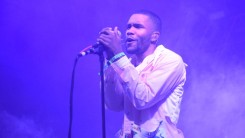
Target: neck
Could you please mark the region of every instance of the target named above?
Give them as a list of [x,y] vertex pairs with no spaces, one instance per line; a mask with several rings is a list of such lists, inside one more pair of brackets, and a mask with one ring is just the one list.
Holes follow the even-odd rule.
[[134,55],[136,56],[136,65],[139,65],[141,62],[142,64],[142,62],[147,56],[152,54],[152,52],[153,54],[156,48],[156,45],[150,45],[147,50],[143,53],[142,54],[138,54]]

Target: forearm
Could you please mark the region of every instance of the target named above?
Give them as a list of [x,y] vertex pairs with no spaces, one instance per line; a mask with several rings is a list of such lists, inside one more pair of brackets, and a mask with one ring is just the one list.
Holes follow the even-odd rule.
[[124,100],[123,94],[123,90],[120,83],[119,82],[116,75],[114,70],[110,67],[105,71],[105,102],[107,107],[112,110],[119,111],[123,109],[123,98]]
[[112,65],[114,69],[120,77],[120,81],[124,87],[128,90],[124,93],[131,101],[136,108],[140,110],[141,109],[149,108],[150,107],[159,101],[165,99],[182,80],[184,78],[182,78],[184,71],[184,64],[181,60],[177,61],[163,64],[161,63],[160,63],[152,68],[155,68],[151,70],[146,69],[142,71],[139,73],[133,65],[127,61],[126,56],[125,58],[120,60]]

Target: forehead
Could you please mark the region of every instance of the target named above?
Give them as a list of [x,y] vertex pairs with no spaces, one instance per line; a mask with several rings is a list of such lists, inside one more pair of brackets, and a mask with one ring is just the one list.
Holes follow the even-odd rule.
[[129,18],[128,23],[129,24],[141,24],[145,26],[152,26],[153,24],[152,20],[146,15],[142,14],[134,14]]

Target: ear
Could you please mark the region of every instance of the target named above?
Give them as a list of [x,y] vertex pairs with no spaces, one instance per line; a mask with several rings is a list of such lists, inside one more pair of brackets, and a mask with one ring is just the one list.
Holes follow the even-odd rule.
[[151,43],[152,43],[156,44],[160,35],[160,32],[158,31],[154,31],[151,36]]

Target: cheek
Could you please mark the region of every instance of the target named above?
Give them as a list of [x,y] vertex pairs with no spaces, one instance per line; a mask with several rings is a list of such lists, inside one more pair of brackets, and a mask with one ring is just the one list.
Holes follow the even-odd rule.
[[152,39],[148,36],[144,36],[140,38],[140,44],[146,46],[148,46],[150,44],[151,40]]
[[141,49],[141,51],[145,51],[147,48],[148,50],[148,48],[151,43],[150,38],[148,37],[142,37],[140,40],[139,45],[139,49]]

